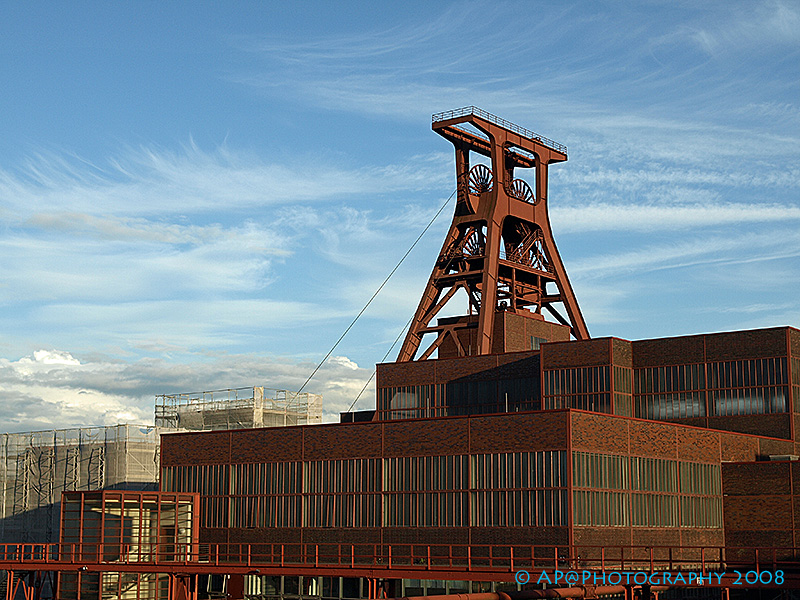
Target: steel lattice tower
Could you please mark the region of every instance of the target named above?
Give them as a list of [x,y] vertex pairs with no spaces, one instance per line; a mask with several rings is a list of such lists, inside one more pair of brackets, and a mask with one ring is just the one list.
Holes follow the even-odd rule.
[[[568,326],[574,339],[589,339],[588,331],[553,238],[547,209],[548,165],[567,160],[566,147],[473,106],[433,115],[432,129],[454,144],[457,179],[457,202],[453,220],[398,357],[398,362],[413,361],[425,334],[436,333],[436,340],[419,356],[420,360],[429,358],[448,336],[452,337],[459,355],[491,353],[495,315],[497,311],[524,312],[541,317],[543,309],[559,323]],[[467,292],[470,316],[456,319],[444,319],[433,325],[432,320],[461,288]],[[477,328],[475,348],[465,348],[460,331]],[[525,180],[515,178],[516,168],[533,169],[535,192]],[[471,152],[489,158],[490,166],[482,164],[470,165]]]

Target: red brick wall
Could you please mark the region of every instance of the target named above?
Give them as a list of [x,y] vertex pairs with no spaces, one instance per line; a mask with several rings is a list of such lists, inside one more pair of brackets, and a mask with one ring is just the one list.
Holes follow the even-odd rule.
[[632,368],[633,362],[633,350],[632,343],[626,340],[615,338],[611,338],[613,364],[624,367]]
[[789,455],[794,454],[794,442],[787,440],[777,440],[765,438],[759,438],[759,454],[765,457],[771,455]]
[[716,417],[708,417],[707,421],[709,428],[748,434],[783,438],[788,440],[792,438],[791,425],[792,417],[791,413],[780,413],[778,414],[751,415]]
[[553,369],[607,365],[611,364],[611,338],[597,338],[589,340],[550,343],[542,345],[542,369]]
[[793,328],[788,328],[788,333],[790,349],[791,355],[797,358],[800,358],[800,330]]
[[[378,423],[367,422],[359,425],[356,435],[344,435],[340,425],[335,424],[322,426],[307,427],[301,430],[302,440],[302,457],[297,457],[296,460],[327,460],[351,458],[373,458],[382,456],[382,425]],[[238,441],[238,436],[234,435],[233,440],[234,446]]]
[[436,367],[439,361],[433,360],[419,361],[399,363],[390,363],[378,364],[376,367],[376,384],[378,388],[389,387],[393,387],[430,384],[436,382]]
[[376,370],[376,380],[378,388],[447,383],[464,377],[473,376],[494,369],[500,366],[518,362],[520,366],[520,372],[519,377],[531,377],[531,359],[539,354],[539,350],[502,354],[398,363],[390,363],[378,364]]
[[709,435],[711,432],[685,427],[677,430],[677,455],[679,460],[690,462],[718,462],[720,459],[720,440],[718,434]]
[[[251,462],[260,462],[266,453],[277,461],[292,461],[301,460],[303,453],[303,431],[298,428],[278,428],[273,435],[267,436],[259,435],[259,430],[255,429],[235,431],[231,433],[231,450],[232,462],[246,463]],[[324,428],[327,432],[330,428]]]
[[630,447],[630,455],[673,459],[677,459],[677,433],[679,429],[673,425],[665,423],[656,423],[638,420],[631,420],[629,425]]
[[725,533],[727,546],[775,546],[791,547],[797,542],[797,528],[796,512],[797,502],[795,478],[800,472],[800,464],[787,462],[764,461],[760,462],[722,464]]
[[[383,424],[383,455],[387,457],[464,454],[469,452],[469,418],[451,418],[449,419],[412,420],[387,422]],[[357,438],[358,433],[353,430],[352,435]]]
[[754,437],[732,434],[720,433],[721,457],[721,461],[752,461],[757,459],[759,451],[758,439]]
[[564,449],[568,447],[568,426],[569,413],[565,411],[553,411],[555,412],[513,414],[492,416],[475,416],[470,419],[470,447],[472,452],[479,453],[519,452]]
[[682,364],[700,363],[704,361],[704,336],[688,336],[671,338],[636,341],[632,342],[633,358],[633,364],[635,368]]
[[231,462],[230,443],[230,431],[221,431],[217,432],[189,433],[180,433],[168,434],[161,437],[161,444],[160,461],[162,466],[167,466],[193,464],[203,465],[208,464],[227,464]]
[[574,527],[573,537],[575,546],[630,546],[632,543],[632,531],[630,527],[606,527],[600,528],[595,526],[587,527]]
[[630,420],[606,415],[578,412],[571,412],[571,425],[572,429],[571,436],[572,449],[593,452],[620,454],[629,454],[629,438],[628,429]]
[[170,434],[162,437],[161,462],[163,466],[333,459],[514,452],[567,449],[569,411],[549,411],[547,412],[486,415],[437,419],[426,419],[238,430],[219,432],[199,432]]
[[757,330],[719,333],[706,336],[706,357],[709,362],[724,361],[765,357],[785,356],[788,352],[786,336],[786,328],[773,328]]

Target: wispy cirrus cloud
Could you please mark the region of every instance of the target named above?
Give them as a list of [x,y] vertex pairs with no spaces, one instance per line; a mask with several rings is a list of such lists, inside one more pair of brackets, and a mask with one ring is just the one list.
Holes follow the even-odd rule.
[[723,51],[738,53],[757,51],[765,46],[780,44],[795,44],[800,42],[800,10],[796,4],[777,0],[743,5],[732,5],[731,9],[725,17],[710,23],[698,23],[685,26],[673,34],[662,39],[661,43],[670,43],[676,38],[682,41],[689,40],[711,56]]
[[612,253],[602,251],[593,256],[574,261],[569,269],[571,274],[588,279],[606,277],[613,273],[642,274],[656,270],[677,269],[707,265],[719,266],[737,264],[754,263],[800,256],[800,234],[794,229],[788,230],[783,228],[779,231],[745,232],[735,236],[693,233],[668,243],[658,242],[645,245],[635,250]]
[[428,188],[433,180],[441,184],[447,180],[440,167],[444,157],[442,153],[423,156],[411,156],[402,164],[356,166],[336,165],[332,160],[309,156],[300,159],[274,161],[222,147],[208,153],[191,142],[178,151],[148,148],[130,149],[99,167],[65,154],[39,153],[15,170],[0,171],[0,206],[10,213],[24,217],[37,213],[70,212],[93,215],[142,216],[212,212],[218,214],[227,211],[288,204],[324,202],[331,199]]

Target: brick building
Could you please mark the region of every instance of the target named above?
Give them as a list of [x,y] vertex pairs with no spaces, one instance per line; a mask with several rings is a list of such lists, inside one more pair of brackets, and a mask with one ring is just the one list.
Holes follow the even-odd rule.
[[378,365],[378,408],[372,421],[286,428],[171,434],[162,439],[162,491],[200,492],[200,542],[351,544],[521,544],[583,547],[584,559],[594,546],[655,546],[669,548],[728,546],[794,547],[797,486],[796,401],[800,387],[800,331],[790,327],[631,342],[613,338],[560,342],[537,342],[539,349],[520,352]]

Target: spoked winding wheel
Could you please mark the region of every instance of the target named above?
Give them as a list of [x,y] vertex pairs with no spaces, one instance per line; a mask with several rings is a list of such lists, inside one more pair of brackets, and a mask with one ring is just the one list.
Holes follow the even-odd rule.
[[479,164],[473,167],[469,173],[469,189],[471,194],[480,194],[491,191],[493,188],[493,178],[492,171],[484,165]]
[[523,179],[514,179],[513,181],[507,190],[509,196],[522,201],[530,203],[534,203],[534,195],[529,185]]

